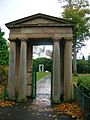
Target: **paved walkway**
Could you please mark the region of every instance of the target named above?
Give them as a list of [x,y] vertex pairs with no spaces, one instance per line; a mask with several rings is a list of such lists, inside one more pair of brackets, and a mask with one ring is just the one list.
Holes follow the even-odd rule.
[[51,83],[50,79],[50,75],[45,77],[42,80],[38,81],[37,86],[37,95],[36,100],[33,100],[33,102],[29,101],[25,104],[26,103],[20,103],[17,105],[13,107],[0,108],[0,120],[76,120],[74,119],[73,119],[69,116],[66,115],[62,113],[57,114],[59,113],[52,111],[52,109],[50,99]]
[[51,99],[50,101],[51,97],[51,75],[48,75],[46,76],[40,80],[38,82],[37,80],[37,85],[36,96],[36,100],[34,101],[45,104],[46,106],[49,105],[50,107],[51,103]]

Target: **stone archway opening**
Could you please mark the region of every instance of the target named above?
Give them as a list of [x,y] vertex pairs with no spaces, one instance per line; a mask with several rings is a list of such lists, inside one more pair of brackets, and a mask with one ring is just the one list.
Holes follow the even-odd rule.
[[[53,46],[51,45],[41,45],[37,46],[33,46],[33,70],[35,71],[32,71],[37,73],[33,75],[36,75],[35,90],[34,92],[37,92],[33,94],[35,96],[32,96],[36,99],[36,103],[37,101],[42,102],[44,101],[44,104],[51,105],[51,79],[52,69],[53,63],[52,58]],[[34,63],[38,62],[37,63],[37,64]]]
[[[49,71],[49,75],[44,77],[44,78],[41,79],[43,80],[37,81],[37,75],[36,77],[33,76],[32,77],[32,85],[33,83],[32,87],[33,85],[32,90],[32,98],[35,99],[37,100],[35,101],[39,100],[42,101],[40,100],[45,101],[49,101],[47,103],[51,104],[51,74]],[[33,52],[31,53],[35,52],[34,49],[34,47],[39,46],[44,46],[44,48],[42,49],[47,49],[47,45],[50,49],[52,45],[53,47],[53,42],[51,38],[45,38],[45,39],[35,39],[31,40],[35,42],[31,43],[33,42],[30,43],[30,41],[28,44],[31,44],[33,49]],[[36,66],[32,66],[32,76],[33,75],[35,75],[35,73],[33,73],[34,72],[36,72],[34,68]],[[45,54],[46,50],[44,53],[44,55],[39,55],[41,56],[37,55],[42,58],[43,56],[45,59],[46,55]],[[47,71],[47,69],[49,68],[44,68],[44,71],[40,72],[41,75],[42,73],[43,72]],[[44,51],[44,50],[42,50],[38,52]],[[33,59],[32,61],[32,65],[33,65]],[[47,67],[45,65],[44,63],[44,67]],[[46,39],[46,41],[48,42],[45,42],[45,40]],[[35,43],[36,41],[37,40],[37,43]],[[38,51],[37,49],[36,52]],[[39,70],[39,65],[38,68]],[[36,81],[35,79],[36,78]]]

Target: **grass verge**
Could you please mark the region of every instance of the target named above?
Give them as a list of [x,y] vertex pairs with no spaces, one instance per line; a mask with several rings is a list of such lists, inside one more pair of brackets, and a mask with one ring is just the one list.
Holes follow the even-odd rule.
[[51,72],[37,72],[36,76],[37,82],[39,80],[50,73]]

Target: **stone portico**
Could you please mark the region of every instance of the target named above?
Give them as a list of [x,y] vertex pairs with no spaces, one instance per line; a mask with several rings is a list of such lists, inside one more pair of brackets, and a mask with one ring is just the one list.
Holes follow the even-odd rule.
[[64,96],[64,101],[70,101],[72,98],[72,30],[73,24],[72,24],[68,21],[63,19],[39,13],[31,16],[14,21],[6,24],[7,28],[9,28],[10,32],[9,38],[10,44],[10,51],[9,70],[8,90],[8,96],[10,100],[15,100],[15,98],[18,98],[19,101],[21,101],[25,100],[27,96],[33,97],[32,96],[32,57],[33,45],[53,45],[53,71],[51,83],[51,89],[52,87],[51,94],[51,101],[54,103],[59,103],[61,100],[61,96]]

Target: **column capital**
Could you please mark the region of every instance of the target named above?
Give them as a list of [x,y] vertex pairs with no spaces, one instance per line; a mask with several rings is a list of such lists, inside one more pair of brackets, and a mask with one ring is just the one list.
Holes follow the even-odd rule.
[[27,42],[28,39],[23,39],[25,38],[19,40],[22,42],[23,41]]
[[57,38],[52,38],[53,41],[72,41],[74,39],[71,37],[61,37]]
[[14,43],[16,39],[12,39],[8,38],[8,39],[11,43],[13,41]]
[[51,39],[54,41],[60,41],[60,39],[54,38],[56,39]]
[[18,41],[16,40],[23,41],[28,41],[28,38],[26,37],[16,37],[15,34],[13,38],[13,36],[9,36],[9,39],[7,40],[12,41]]

